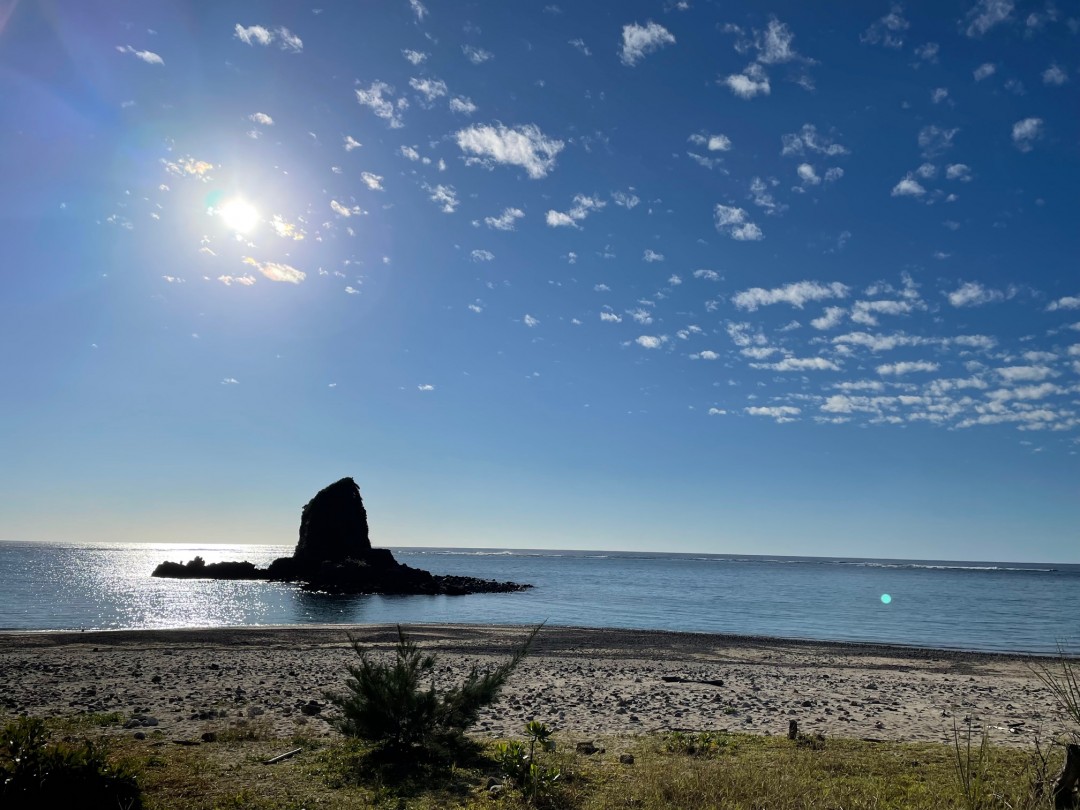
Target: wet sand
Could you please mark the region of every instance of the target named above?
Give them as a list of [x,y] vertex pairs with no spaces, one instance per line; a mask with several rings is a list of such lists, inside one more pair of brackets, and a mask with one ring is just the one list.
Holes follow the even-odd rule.
[[[473,732],[483,736],[518,736],[527,719],[541,719],[567,739],[678,730],[725,730],[786,735],[790,719],[798,721],[801,732],[881,740],[952,742],[954,720],[963,730],[969,717],[977,733],[986,727],[995,743],[1029,746],[1036,734],[1045,739],[1063,731],[1049,693],[1032,673],[1032,658],[911,648],[666,632],[546,627],[496,703],[485,710]],[[307,627],[0,634],[0,715],[70,716],[85,712],[119,712],[124,719],[144,718],[115,733],[159,730],[171,739],[198,739],[201,733],[242,722],[270,727],[277,733],[334,733],[328,722],[335,714],[324,693],[343,689],[346,663],[355,659],[346,634],[351,633],[378,654],[389,653],[397,637],[394,626]],[[525,635],[523,628],[424,624],[407,630],[437,656],[437,683],[459,679],[471,668],[498,664]]]

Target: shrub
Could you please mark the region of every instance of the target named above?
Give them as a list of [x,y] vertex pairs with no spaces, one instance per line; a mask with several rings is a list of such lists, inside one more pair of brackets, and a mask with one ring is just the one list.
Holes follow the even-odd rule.
[[526,725],[525,730],[529,738],[527,751],[524,743],[514,740],[498,744],[496,748],[496,759],[507,782],[519,788],[530,803],[536,804],[539,799],[548,797],[561,776],[561,772],[558,768],[541,766],[536,758],[537,748],[546,752],[555,750],[555,743],[550,738],[552,732],[541,722],[533,720]]
[[[326,698],[341,710],[343,716],[336,725],[343,734],[372,742],[385,749],[398,750],[419,747],[434,751],[456,749],[462,741],[464,731],[475,722],[482,708],[494,701],[513,670],[529,651],[541,625],[533,629],[522,644],[507,661],[490,671],[480,672],[474,668],[463,683],[440,694],[436,692],[433,679],[436,656],[422,652],[418,644],[407,636],[399,625],[393,663],[387,664],[371,660],[360,642],[350,636],[350,641],[360,663],[347,665],[349,675],[346,694],[327,693]],[[426,689],[421,688],[421,682],[430,678],[432,684]]]
[[125,766],[111,767],[100,749],[88,741],[77,743],[48,743],[44,721],[33,718],[20,718],[5,725],[0,740],[0,805],[7,810],[17,810],[21,808],[68,807],[134,810],[141,807],[140,790],[134,773]]

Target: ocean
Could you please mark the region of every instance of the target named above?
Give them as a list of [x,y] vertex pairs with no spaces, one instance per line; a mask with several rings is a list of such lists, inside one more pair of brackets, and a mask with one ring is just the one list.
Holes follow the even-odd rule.
[[649,629],[888,644],[981,651],[1054,653],[1061,644],[1074,651],[1080,639],[1080,614],[1074,609],[1080,586],[1080,565],[1060,565],[689,554],[417,548],[393,548],[398,561],[441,574],[455,574],[529,583],[536,587],[520,593],[461,596],[328,596],[277,583],[154,579],[149,574],[163,560],[186,561],[199,554],[207,561],[248,560],[259,565],[292,553],[292,546],[247,545],[63,544],[0,542],[0,631],[25,631],[380,623],[484,623]]

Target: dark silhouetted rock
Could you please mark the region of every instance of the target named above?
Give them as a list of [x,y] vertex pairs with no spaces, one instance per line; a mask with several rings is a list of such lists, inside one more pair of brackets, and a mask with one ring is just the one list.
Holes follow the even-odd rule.
[[303,508],[299,540],[293,556],[276,559],[264,570],[248,562],[224,562],[207,564],[200,556],[187,563],[165,562],[154,568],[153,577],[261,580],[301,583],[303,590],[336,594],[438,595],[463,595],[477,593],[506,593],[524,590],[532,586],[460,576],[437,575],[396,562],[390,550],[371,548],[366,511],[356,483],[352,478],[344,478],[318,492]]
[[351,477],[346,477],[321,490],[303,507],[298,541],[293,558],[304,562],[341,561],[352,558],[359,559],[371,550],[367,517],[358,486]]

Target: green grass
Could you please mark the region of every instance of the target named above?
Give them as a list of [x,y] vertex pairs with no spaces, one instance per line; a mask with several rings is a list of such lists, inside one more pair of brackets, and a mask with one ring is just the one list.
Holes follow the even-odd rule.
[[[905,808],[933,810],[968,808],[957,773],[955,749],[951,745],[879,743],[831,738],[815,748],[782,738],[715,732],[704,738],[694,734],[693,745],[671,735],[626,736],[596,740],[607,752],[590,756],[575,753],[572,740],[556,738],[558,750],[544,756],[544,763],[562,771],[557,788],[537,805],[571,810],[684,808],[769,808],[773,810],[804,810],[832,808]],[[500,776],[492,744],[482,744],[473,760],[459,766],[422,761],[392,762],[357,740],[306,736],[301,726],[292,737],[273,737],[262,726],[257,734],[224,732],[215,743],[186,747],[153,735],[141,741],[111,733],[110,757],[130,762],[138,773],[146,807],[191,810],[299,810],[379,807],[412,810],[443,808],[503,808],[528,806],[521,794],[510,789],[494,799],[489,795],[488,782]],[[1039,774],[1028,752],[990,746],[982,766],[986,779],[982,810],[1012,808],[1016,810],[1049,807],[1047,799],[1034,800],[1031,786]],[[262,761],[297,747],[305,749],[299,755],[271,766]],[[53,732],[71,738],[73,730],[68,719],[50,723]],[[95,740],[102,732],[87,728],[77,736]],[[621,752],[635,755],[632,766],[619,763]],[[1051,774],[1060,766],[1060,755],[1051,762]]]

